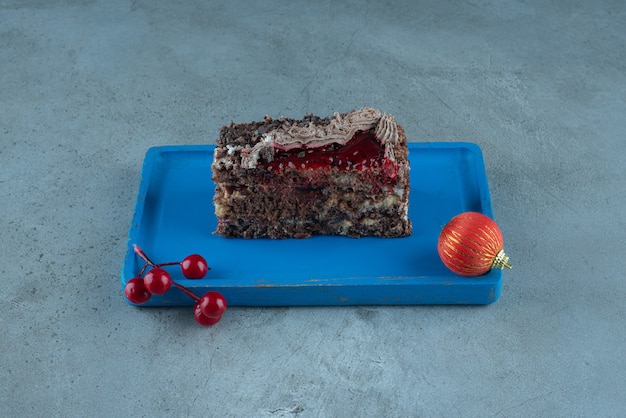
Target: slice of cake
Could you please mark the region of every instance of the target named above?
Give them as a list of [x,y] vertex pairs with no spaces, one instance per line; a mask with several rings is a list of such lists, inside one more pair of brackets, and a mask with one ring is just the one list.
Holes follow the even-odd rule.
[[407,142],[403,128],[390,116],[370,107],[326,118],[309,115],[300,120],[286,118],[276,119],[266,116],[263,122],[241,123],[222,127],[215,149],[212,170],[215,187],[214,205],[218,223],[216,233],[224,237],[267,238],[305,238],[314,235],[327,235],[401,237],[411,235],[411,223],[408,217],[409,169]]

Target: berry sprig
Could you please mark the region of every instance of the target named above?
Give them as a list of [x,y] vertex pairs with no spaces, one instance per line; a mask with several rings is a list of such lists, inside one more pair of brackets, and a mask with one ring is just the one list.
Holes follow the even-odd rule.
[[199,324],[207,326],[214,325],[219,322],[227,307],[226,301],[222,294],[212,290],[200,297],[185,287],[172,280],[171,276],[163,267],[179,265],[184,276],[189,279],[202,279],[210,269],[205,259],[197,254],[189,255],[179,262],[173,262],[154,264],[139,246],[133,245],[134,252],[144,261],[144,265],[137,276],[129,280],[125,286],[124,293],[128,301],[134,304],[142,304],[148,301],[153,294],[158,295],[166,294],[172,285],[194,300],[194,318]]

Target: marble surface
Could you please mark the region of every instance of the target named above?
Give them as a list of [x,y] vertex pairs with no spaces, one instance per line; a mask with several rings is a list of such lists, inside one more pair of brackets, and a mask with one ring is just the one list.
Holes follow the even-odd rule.
[[[621,1],[419,1],[263,2],[77,1],[0,0],[0,278],[0,416],[83,416],[384,417],[427,416],[626,416],[623,392],[626,382],[625,278],[626,220],[626,8]],[[188,308],[138,309],[125,305],[119,278],[144,155],[150,146],[213,143],[222,124],[258,120],[265,115],[299,117],[311,112],[323,115],[372,105],[397,117],[411,141],[471,141],[483,148],[496,219],[502,229],[513,269],[505,272],[502,295],[495,304],[481,307],[452,306],[299,308],[231,308],[215,328],[197,327]]]

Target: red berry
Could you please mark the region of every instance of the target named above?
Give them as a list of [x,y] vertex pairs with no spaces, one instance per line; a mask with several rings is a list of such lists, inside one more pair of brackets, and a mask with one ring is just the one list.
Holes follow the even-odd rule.
[[217,318],[221,317],[226,310],[227,306],[226,301],[222,294],[214,291],[210,291],[205,294],[198,300],[196,304],[200,307],[202,313],[206,316],[210,318]]
[[196,302],[195,306],[194,307],[194,317],[197,322],[201,325],[206,326],[211,326],[216,324],[221,320],[221,316],[217,317],[208,317],[202,313],[202,311],[199,302]]
[[156,295],[160,295],[164,294],[168,291],[172,284],[172,280],[170,274],[163,269],[159,268],[154,268],[145,275],[144,280],[145,286],[147,290],[151,293]]
[[141,277],[135,277],[128,281],[124,289],[124,294],[128,301],[134,304],[142,304],[148,301],[151,297],[151,293],[146,289],[144,281]]
[[193,254],[188,256],[180,263],[182,272],[185,277],[189,279],[200,279],[204,277],[209,269],[208,265],[205,259],[201,256],[197,254]]

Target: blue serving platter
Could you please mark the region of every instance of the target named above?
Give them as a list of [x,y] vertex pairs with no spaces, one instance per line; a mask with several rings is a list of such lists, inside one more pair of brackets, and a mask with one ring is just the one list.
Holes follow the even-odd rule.
[[[487,179],[481,150],[475,143],[409,143],[411,185],[409,215],[413,225],[413,235],[405,238],[355,238],[331,236],[316,236],[306,239],[228,239],[213,234],[217,223],[212,202],[214,190],[211,173],[214,146],[163,146],[149,149],[143,164],[142,176],[121,276],[122,286],[141,271],[144,262],[133,253],[132,244],[138,244],[155,263],[179,261],[189,254],[198,253],[206,258],[211,268],[206,277],[199,280],[185,279],[177,266],[168,267],[173,279],[200,296],[211,289],[221,292],[230,306],[401,305],[444,304],[490,304],[497,300],[501,292],[502,271],[496,269],[483,276],[467,278],[456,275],[444,266],[437,253],[437,243],[440,230],[453,216],[466,211],[477,211],[493,217]],[[153,296],[144,306],[181,306],[194,304],[189,297],[173,287],[165,295]]]

